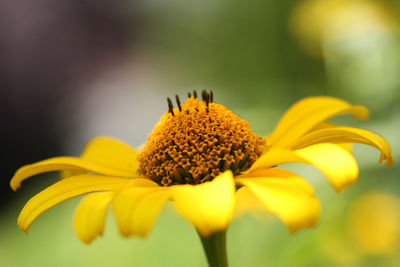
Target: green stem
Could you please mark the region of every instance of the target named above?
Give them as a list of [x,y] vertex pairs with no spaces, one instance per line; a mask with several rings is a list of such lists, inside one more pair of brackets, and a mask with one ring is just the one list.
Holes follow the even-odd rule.
[[228,267],[227,255],[226,250],[226,231],[216,233],[208,237],[203,237],[199,235],[201,239],[205,253],[206,253],[207,259],[210,267]]

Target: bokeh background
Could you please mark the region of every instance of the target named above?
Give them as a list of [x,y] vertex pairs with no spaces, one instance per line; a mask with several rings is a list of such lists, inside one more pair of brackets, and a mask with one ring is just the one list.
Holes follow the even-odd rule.
[[[9,179],[19,166],[57,155],[78,155],[87,140],[96,135],[111,135],[136,146],[142,144],[166,108],[166,98],[178,93],[183,97],[191,90],[213,89],[216,101],[221,102],[249,121],[256,132],[264,136],[271,131],[286,108],[302,97],[313,95],[328,95],[340,97],[353,103],[366,105],[372,111],[369,121],[354,121],[348,117],[338,118],[339,122],[369,129],[380,133],[390,142],[396,162],[400,157],[400,74],[400,40],[399,36],[400,2],[393,0],[338,0],[232,1],[90,0],[28,0],[14,1],[0,0],[0,139],[1,145],[0,266],[207,266],[196,232],[192,226],[176,214],[172,206],[167,206],[148,239],[125,239],[119,236],[113,216],[109,213],[104,236],[89,246],[80,243],[73,230],[72,216],[79,199],[70,200],[51,209],[32,225],[28,236],[17,228],[16,219],[25,202],[36,193],[58,179],[56,174],[42,175],[26,181],[18,192],[12,192],[8,185]],[[322,203],[322,217],[317,227],[290,235],[284,225],[267,213],[255,216],[247,215],[233,221],[228,233],[228,255],[231,266],[400,266],[400,180],[398,163],[390,168],[378,164],[379,152],[371,148],[356,145],[354,151],[361,170],[357,184],[337,195],[319,172],[310,167],[299,165],[288,166],[309,179]]]

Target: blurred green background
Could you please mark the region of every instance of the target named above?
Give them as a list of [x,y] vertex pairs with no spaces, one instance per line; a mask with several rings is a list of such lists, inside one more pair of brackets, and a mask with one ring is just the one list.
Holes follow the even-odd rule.
[[167,107],[165,99],[179,93],[182,97],[192,90],[213,89],[216,101],[224,104],[250,122],[254,131],[261,135],[268,134],[288,107],[302,97],[314,95],[329,95],[367,106],[372,113],[369,121],[353,121],[350,117],[337,118],[338,122],[368,129],[383,135],[392,146],[395,163],[390,169],[378,163],[379,152],[369,147],[356,145],[354,152],[360,167],[359,181],[338,195],[319,172],[309,166],[293,165],[287,166],[309,179],[322,203],[322,216],[318,226],[291,235],[277,218],[266,213],[258,216],[248,215],[234,220],[228,232],[228,258],[231,266],[400,266],[400,183],[399,179],[400,81],[400,41],[399,36],[400,2],[392,0],[370,1],[362,0],[242,1],[144,1],[122,0],[110,2],[105,0],[59,1],[38,0],[36,4],[26,1],[0,3],[0,44],[1,135],[3,152],[1,169],[2,205],[0,212],[0,266],[206,266],[206,260],[195,230],[175,212],[171,204],[166,208],[148,239],[125,239],[119,236],[113,215],[109,214],[104,235],[89,246],[82,244],[74,234],[72,223],[73,213],[79,199],[70,200],[48,211],[33,224],[28,236],[18,229],[16,219],[25,202],[37,192],[57,180],[57,174],[41,175],[23,183],[22,189],[15,193],[8,188],[9,179],[19,166],[49,157],[61,155],[78,155],[87,140],[96,135],[109,135],[122,139],[135,146],[141,145]]

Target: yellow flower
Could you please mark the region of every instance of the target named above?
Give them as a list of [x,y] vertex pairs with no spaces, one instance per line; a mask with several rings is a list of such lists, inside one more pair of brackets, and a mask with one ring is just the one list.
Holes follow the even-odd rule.
[[330,220],[330,224],[325,224],[319,233],[317,238],[318,246],[324,254],[329,257],[330,264],[334,266],[365,266],[370,261],[372,256],[380,260],[374,265],[385,266],[390,266],[389,262],[393,262],[398,255],[400,244],[400,198],[396,195],[387,191],[370,191],[354,199],[349,209],[335,217],[339,220]]
[[389,36],[395,33],[398,27],[398,22],[397,15],[393,11],[386,1],[366,0],[306,0],[299,3],[292,12],[290,20],[290,26],[292,31],[298,38],[305,50],[312,55],[320,55],[322,49],[326,49],[328,45],[338,45],[346,41],[355,40],[364,36],[378,35],[379,36]]
[[388,167],[394,163],[389,145],[383,138],[367,130],[336,125],[326,120],[333,116],[349,113],[355,117],[364,119],[368,117],[368,110],[362,106],[354,106],[342,100],[330,97],[309,97],[298,102],[285,113],[272,133],[267,138],[262,138],[253,133],[248,123],[221,104],[213,102],[212,93],[203,92],[201,101],[194,94],[181,104],[177,96],[177,108],[173,108],[172,103],[168,98],[169,108],[157,124],[141,152],[118,140],[107,137],[96,137],[88,143],[81,157],[56,157],[21,167],[10,181],[12,189],[17,190],[23,180],[43,172],[62,171],[65,177],[31,198],[24,207],[18,219],[18,226],[26,232],[33,221],[47,210],[61,202],[74,197],[87,194],[76,209],[74,224],[77,236],[87,244],[103,232],[105,217],[108,207],[112,206],[121,234],[125,236],[146,236],[169,199],[181,215],[193,224],[201,236],[205,237],[226,230],[232,218],[237,200],[242,207],[250,207],[258,201],[269,211],[275,214],[294,232],[301,228],[314,226],[320,217],[320,202],[314,195],[312,186],[302,177],[276,166],[285,163],[295,162],[311,164],[321,171],[338,192],[355,182],[358,174],[358,167],[348,148],[348,143],[362,143],[378,148],[381,153],[380,162],[385,160]]
[[394,255],[398,252],[400,237],[400,213],[399,209],[400,205],[400,200],[397,196],[387,192],[375,191],[364,195],[357,199],[353,204],[348,214],[348,223],[350,238],[353,242],[355,247],[363,253],[368,254],[385,256]]

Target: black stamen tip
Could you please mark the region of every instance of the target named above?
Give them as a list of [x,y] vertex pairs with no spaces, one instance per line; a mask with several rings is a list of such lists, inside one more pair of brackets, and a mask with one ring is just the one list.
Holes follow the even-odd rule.
[[210,91],[210,103],[214,102],[213,101],[213,91]]
[[207,93],[206,90],[203,90],[202,93],[202,100],[205,101]]
[[176,102],[180,112],[182,111],[181,103],[178,95],[175,95]]
[[191,98],[191,93],[189,91],[188,96],[188,98]]
[[207,92],[205,95],[205,100],[207,108],[208,107],[210,102],[210,96]]
[[195,98],[197,98],[197,93],[195,89],[193,92],[194,99]]
[[167,100],[168,104],[169,111],[174,117],[173,106],[173,105],[171,100],[168,96]]

